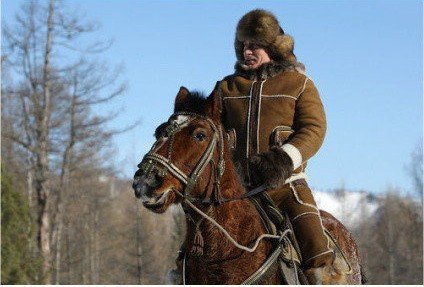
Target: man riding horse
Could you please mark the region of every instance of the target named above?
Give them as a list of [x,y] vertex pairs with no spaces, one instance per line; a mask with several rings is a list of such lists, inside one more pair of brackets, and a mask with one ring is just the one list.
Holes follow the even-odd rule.
[[241,18],[237,26],[234,46],[237,59],[234,74],[228,76],[218,83],[212,94],[213,97],[219,97],[222,105],[222,121],[228,133],[229,138],[233,140],[233,158],[237,165],[246,185],[253,187],[265,184],[269,189],[268,194],[281,209],[288,213],[301,251],[305,273],[310,282],[316,282],[323,268],[333,268],[334,253],[324,232],[321,218],[311,191],[307,184],[305,171],[307,162],[319,149],[323,142],[326,129],[326,120],[323,106],[317,90],[312,80],[305,74],[303,65],[298,62],[293,52],[294,44],[292,37],[284,33],[275,16],[267,11],[257,9],[249,12]]

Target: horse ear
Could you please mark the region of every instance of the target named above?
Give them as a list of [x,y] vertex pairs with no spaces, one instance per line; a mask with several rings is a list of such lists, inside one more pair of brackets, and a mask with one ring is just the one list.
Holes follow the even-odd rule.
[[208,102],[207,113],[209,118],[218,123],[221,121],[222,104],[219,89],[219,83],[218,81],[211,95],[208,98]]
[[178,93],[177,94],[175,100],[174,107],[174,111],[177,110],[178,107],[187,100],[190,94],[189,90],[186,88],[182,86],[181,86]]

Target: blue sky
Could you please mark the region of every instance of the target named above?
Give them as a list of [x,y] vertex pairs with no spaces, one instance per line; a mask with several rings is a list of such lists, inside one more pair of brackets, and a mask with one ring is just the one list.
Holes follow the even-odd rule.
[[[408,189],[412,187],[406,168],[412,152],[422,141],[423,109],[422,102],[423,56],[422,13],[423,7],[420,1],[183,1],[126,1],[74,0],[66,3],[86,13],[87,18],[101,23],[101,29],[96,36],[114,38],[114,45],[104,56],[111,65],[124,64],[124,77],[130,87],[122,98],[103,110],[122,109],[124,113],[112,123],[112,127],[122,127],[141,117],[141,124],[131,131],[115,138],[116,163],[123,175],[131,177],[143,155],[150,147],[154,140],[152,135],[156,126],[168,118],[172,111],[174,97],[180,86],[210,92],[217,81],[232,73],[235,60],[233,45],[235,26],[242,15],[254,8],[262,8],[272,11],[277,17],[286,33],[291,34],[295,40],[295,52],[299,60],[305,64],[309,75],[314,81],[321,95],[327,115],[328,129],[324,144],[317,155],[310,160],[308,171],[309,183],[313,188],[325,190],[343,186],[349,189],[382,192],[390,185]],[[10,22],[22,1],[2,0],[2,21]]]

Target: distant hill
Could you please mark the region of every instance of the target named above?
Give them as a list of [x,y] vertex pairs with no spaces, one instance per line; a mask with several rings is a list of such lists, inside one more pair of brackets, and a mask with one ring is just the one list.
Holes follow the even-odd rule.
[[378,199],[373,195],[363,191],[356,191],[352,192],[343,190],[339,190],[327,192],[316,190],[313,192],[318,208],[329,212],[338,219],[345,225],[351,228],[356,226],[362,218],[371,216],[375,213],[379,206]]

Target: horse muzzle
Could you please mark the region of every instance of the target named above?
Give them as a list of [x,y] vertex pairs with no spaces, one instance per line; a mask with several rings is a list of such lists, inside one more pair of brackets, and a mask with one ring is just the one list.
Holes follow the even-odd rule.
[[155,196],[153,192],[163,184],[164,174],[160,171],[155,169],[151,170],[147,173],[140,169],[135,173],[132,186],[134,190],[136,197],[145,200]]

